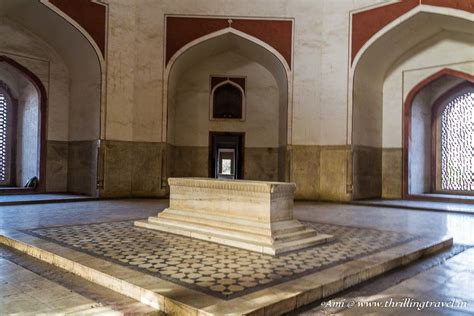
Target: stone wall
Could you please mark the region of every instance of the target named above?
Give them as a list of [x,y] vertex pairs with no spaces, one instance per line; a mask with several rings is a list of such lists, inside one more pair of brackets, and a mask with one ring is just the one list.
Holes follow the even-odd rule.
[[[171,152],[172,162],[170,166],[170,177],[209,177],[209,147],[187,146],[170,146]],[[244,179],[249,180],[278,181],[278,148],[273,148],[246,147],[244,150]]]
[[68,173],[67,192],[91,195],[95,196],[96,194],[97,156],[97,141],[70,141],[68,144]]
[[168,88],[163,80],[164,66],[164,20],[165,14],[228,16],[295,19],[294,30],[291,82],[293,92],[288,122],[290,138],[286,143],[298,145],[347,145],[347,79],[349,14],[352,10],[376,3],[375,0],[359,1],[317,2],[270,0],[250,2],[245,5],[229,5],[228,1],[185,0],[177,2],[169,0],[161,1],[131,2],[127,0],[117,0],[109,3],[109,15],[107,99],[107,135],[112,139],[131,141],[165,141],[161,124],[163,120],[163,91]]
[[[104,179],[104,185],[100,195],[105,197],[120,196],[144,196],[165,197],[168,193],[166,178],[171,177],[208,177],[209,147],[167,145],[160,143],[150,143],[107,141],[102,144],[104,161],[104,169],[98,179]],[[289,167],[287,181],[295,182],[297,186],[295,198],[301,200],[311,200],[346,201],[350,200],[350,192],[346,186],[351,180],[350,147],[342,146],[292,146],[287,148],[245,148],[244,155],[244,179],[249,180],[254,179],[272,181],[278,181],[278,173],[279,155],[286,156]],[[282,154],[285,149],[286,153]]]
[[161,184],[162,172],[165,163],[164,160],[166,147],[163,143],[140,142],[108,141],[102,141],[101,147],[103,163],[103,167],[99,168],[99,180],[103,182],[100,195],[104,197],[119,197],[142,196],[153,197],[165,196],[167,188]]
[[357,199],[380,198],[382,191],[382,152],[381,148],[366,146],[357,146],[353,145],[353,152],[354,181],[353,186],[353,199]]
[[351,181],[352,168],[351,165],[351,153],[350,146],[291,146],[287,154],[290,158],[290,181],[295,182],[297,186],[295,193],[295,199],[304,200],[348,201],[352,197],[348,185]]
[[[400,175],[402,162],[399,151],[402,146],[403,102],[409,90],[425,77],[443,67],[473,68],[467,65],[473,41],[463,22],[449,20],[448,14],[417,14],[405,23],[402,18],[395,20],[398,25],[365,53],[363,62],[351,58],[351,13],[380,4],[378,0],[340,1],[304,1],[262,0],[236,5],[224,0],[182,0],[144,1],[108,0],[106,69],[103,73],[90,47],[86,49],[78,40],[69,45],[48,31],[58,25],[54,17],[35,13],[42,9],[23,10],[25,20],[48,21],[39,25],[38,30],[66,60],[67,68],[64,73],[58,63],[51,62],[54,85],[50,90],[51,102],[49,140],[73,142],[67,146],[69,154],[78,153],[84,145],[84,157],[69,156],[61,164],[58,144],[49,144],[57,153],[50,160],[50,171],[60,176],[53,166],[69,166],[67,189],[77,192],[92,192],[93,181],[79,174],[82,165],[94,175],[94,170],[100,169],[98,177],[104,186],[101,191],[104,196],[160,196],[166,194],[166,177],[171,176],[207,176],[208,134],[210,130],[246,132],[245,177],[294,181],[299,185],[295,196],[301,199],[348,200],[352,198],[400,197]],[[165,76],[171,72],[165,58],[165,20],[167,15],[267,19],[293,21],[291,56],[284,76],[275,77],[258,57],[258,49],[247,55],[242,52],[242,45],[228,42],[226,47],[217,45],[204,55],[196,57],[193,63],[176,82]],[[246,121],[223,124],[209,121],[208,76],[213,75],[249,75],[249,113]],[[96,149],[79,141],[93,142],[100,138],[100,166],[96,166]],[[24,52],[35,54],[27,41],[20,45]],[[69,24],[64,26],[64,33],[73,36]],[[100,135],[98,122],[101,117],[103,123]],[[21,36],[15,36],[7,40],[17,41]],[[80,64],[75,62],[76,55],[81,56]]]
[[47,192],[64,192],[68,186],[68,159],[69,151],[68,147],[69,143],[66,141],[55,141],[51,140],[47,142],[47,148],[48,156],[47,154],[46,175],[47,178],[46,189]]
[[393,199],[398,199],[402,198],[402,148],[383,148],[382,151],[382,198]]
[[[276,113],[266,110],[261,112],[264,118],[277,114],[278,137],[269,136],[270,125],[264,120],[258,123],[249,144],[246,140],[244,176],[263,179],[280,179],[297,182],[296,199],[349,200],[352,175],[351,148],[348,136],[347,72],[349,15],[352,10],[376,3],[370,0],[355,3],[351,1],[334,2],[294,2],[267,0],[248,3],[244,6],[231,6],[225,1],[188,1],[132,2],[124,0],[117,0],[109,4],[107,102],[106,106],[107,118],[105,131],[108,138],[128,142],[168,143],[163,174],[170,176],[208,176],[208,132],[212,129],[203,124],[205,119],[208,123],[208,81],[185,76],[183,81],[188,88],[184,89],[163,77],[166,67],[163,48],[165,41],[164,19],[166,14],[221,16],[272,19],[279,17],[295,21],[292,56],[288,81],[290,86],[290,106],[286,108],[281,107],[281,85],[272,89],[254,87],[258,102],[253,106],[263,106],[275,95],[277,102]],[[115,194],[128,194],[133,191],[130,187],[130,175],[128,171],[117,171],[117,176],[112,176],[113,166],[105,166],[108,183],[113,179],[125,184],[117,186]],[[247,64],[235,65],[230,63],[231,68],[221,69],[226,64],[213,62],[209,67],[220,74],[248,75],[237,70],[252,67],[252,59]],[[203,106],[198,117],[189,114],[188,121],[175,120],[179,108],[176,103]],[[167,105],[164,94],[180,87],[180,95],[169,95]],[[210,55],[205,55],[196,61],[198,65],[207,61]],[[235,124],[230,128],[219,126],[218,130],[237,131]],[[216,54],[233,54],[239,51],[223,52],[216,47]],[[167,139],[166,132],[171,129],[176,132]],[[106,181],[104,192],[112,192]],[[202,73],[199,69],[188,73],[195,75]],[[105,157],[110,164],[119,164]],[[123,152],[116,155],[130,157]],[[130,158],[123,158],[130,165]],[[194,95],[185,92],[195,91]]]

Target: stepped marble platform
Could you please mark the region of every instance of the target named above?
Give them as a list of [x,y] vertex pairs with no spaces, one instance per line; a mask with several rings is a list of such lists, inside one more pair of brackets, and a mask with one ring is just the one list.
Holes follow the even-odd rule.
[[312,228],[304,225],[293,217],[293,195],[296,187],[294,183],[233,180],[198,178],[169,178],[170,192],[170,206],[155,217],[151,217],[145,221],[136,221],[135,225],[139,227],[157,230],[213,242],[266,254],[274,255],[319,245],[333,240],[333,235],[319,234]]
[[139,228],[128,221],[64,226],[47,227],[25,230],[0,230],[0,243],[18,250],[160,310],[170,315],[279,315],[332,295],[340,291],[452,245],[452,238],[448,236],[422,236],[405,233],[319,223],[304,222],[319,232],[337,236],[334,242],[277,256],[271,256],[159,231]]

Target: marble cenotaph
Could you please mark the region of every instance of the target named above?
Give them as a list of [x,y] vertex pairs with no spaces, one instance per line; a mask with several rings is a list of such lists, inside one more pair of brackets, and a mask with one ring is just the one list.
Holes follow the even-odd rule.
[[170,194],[170,206],[156,216],[143,221],[135,221],[136,226],[157,230],[204,240],[266,254],[273,255],[317,245],[332,240],[333,236],[325,234],[319,234],[313,229],[304,225],[293,217],[293,195],[296,187],[294,183],[252,181],[199,178],[169,178]]

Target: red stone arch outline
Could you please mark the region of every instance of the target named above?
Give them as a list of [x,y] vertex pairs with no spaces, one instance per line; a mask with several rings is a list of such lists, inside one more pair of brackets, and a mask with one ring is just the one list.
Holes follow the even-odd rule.
[[107,67],[106,63],[108,39],[108,14],[109,10],[108,3],[103,0],[76,0],[72,1],[66,0],[38,0],[49,9],[58,15],[75,28],[87,41],[94,51],[98,61],[100,69],[100,102],[99,135],[99,139],[106,139],[106,121],[107,113],[106,108],[107,98],[106,94],[107,78]]
[[39,0],[47,7],[58,14],[77,29],[90,42],[97,54],[99,59],[104,59],[106,55],[107,25],[107,20],[108,4],[102,2],[102,0],[76,0],[72,1],[68,0]]
[[181,16],[167,15],[165,18],[165,32],[166,36],[165,45],[165,67],[171,60],[172,56],[188,44],[198,39],[227,28],[232,28],[240,32],[244,33],[265,43],[275,49],[284,59],[291,70],[292,66],[293,28],[293,19],[257,19],[237,17],[207,16]]
[[474,13],[474,0],[401,0],[371,8],[354,12],[351,15],[351,62],[353,62],[357,54],[372,37],[386,26],[397,19],[401,16],[415,8],[422,5],[446,8],[465,11],[470,13]]

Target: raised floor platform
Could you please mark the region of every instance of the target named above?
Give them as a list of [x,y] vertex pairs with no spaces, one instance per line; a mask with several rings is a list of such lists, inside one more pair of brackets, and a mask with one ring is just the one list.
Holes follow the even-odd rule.
[[220,315],[225,314],[248,315],[252,314],[277,315],[283,313],[328,296],[397,267],[407,264],[423,256],[451,246],[453,238],[447,237],[422,236],[407,233],[307,222],[302,222],[305,226],[313,228],[319,233],[337,236],[335,240],[327,244],[300,250],[277,256],[266,255],[177,235],[134,227],[132,221],[115,222],[41,228],[24,230],[4,230],[0,232],[0,242],[94,282],[173,315]]

